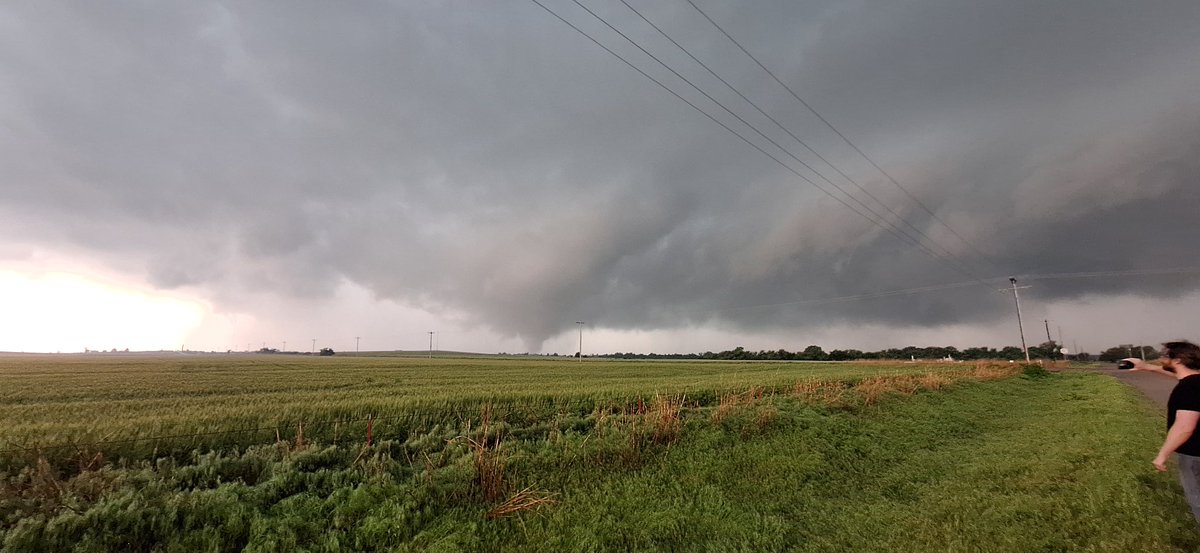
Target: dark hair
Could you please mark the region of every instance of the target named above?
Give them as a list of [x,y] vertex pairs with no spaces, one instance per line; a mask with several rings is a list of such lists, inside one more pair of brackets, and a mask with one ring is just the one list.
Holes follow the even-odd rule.
[[1193,370],[1200,370],[1200,346],[1187,341],[1166,342],[1163,344],[1163,356],[1180,361],[1185,366]]

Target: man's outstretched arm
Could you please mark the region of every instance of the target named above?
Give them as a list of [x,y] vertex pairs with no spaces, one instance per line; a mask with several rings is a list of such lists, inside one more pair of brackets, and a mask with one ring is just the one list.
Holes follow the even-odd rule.
[[1150,372],[1159,374],[1173,378],[1177,378],[1175,374],[1165,370],[1161,366],[1147,362],[1138,358],[1127,358],[1122,361],[1127,361],[1133,364],[1135,366],[1130,371]]

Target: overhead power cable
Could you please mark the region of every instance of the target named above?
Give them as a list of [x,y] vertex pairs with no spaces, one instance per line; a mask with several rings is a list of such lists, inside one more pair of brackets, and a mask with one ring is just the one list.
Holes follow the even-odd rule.
[[[938,246],[946,257],[955,257],[952,253],[925,232],[910,222],[887,203],[881,200],[812,147],[774,117],[766,112],[757,104],[671,36],[626,0],[619,1],[691,59],[757,111],[823,163],[884,209],[894,217],[929,243]],[[806,163],[805,165],[825,181],[834,184],[829,178]]]
[[[698,311],[690,313],[702,313],[771,308],[775,307],[801,305],[821,305],[917,294],[972,286],[978,284],[975,280],[902,289],[863,293],[836,297],[806,299],[771,303],[728,307]],[[1018,275],[1023,282],[1042,280],[1117,277],[1186,274],[1200,274],[1200,267],[1182,268],[1085,272],[1050,273],[1044,274]],[[1001,281],[1005,278],[994,278],[988,280]],[[1010,291],[1006,288],[999,291],[1006,292]]]
[[976,281],[961,282],[904,289],[850,295],[836,297],[807,299],[773,303],[730,307],[707,310],[703,312],[718,312],[769,308],[787,306],[810,305],[819,305],[850,302],[871,299],[918,294],[928,292],[967,287],[977,285]]
[[[939,245],[918,229],[910,224],[909,226],[928,239],[934,245],[930,246],[923,245],[920,239],[912,236],[890,221],[880,213],[866,204],[834,182],[773,139],[708,93],[645,48],[626,34],[589,8],[579,0],[571,0],[578,6],[621,37],[706,98],[720,108],[792,159],[816,175],[856,204],[869,212],[869,213],[887,226],[879,225],[883,228],[891,230],[893,235],[899,237],[903,234],[903,239],[916,247],[924,249],[934,257],[952,265],[957,262],[961,268],[955,268],[960,272],[973,278],[979,279],[978,275],[974,274],[972,270],[963,263],[955,258],[946,250],[938,251],[933,248]],[[867,191],[867,195],[882,205],[886,206]],[[795,139],[815,154],[813,150],[793,135]],[[817,186],[812,180],[802,176],[805,181]],[[745,100],[757,109],[757,105],[742,96]],[[768,119],[775,120],[760,110]],[[701,66],[708,67],[696,60]],[[823,192],[829,193],[818,186]],[[633,8],[627,4],[625,5],[631,9]],[[676,47],[683,48],[676,43]],[[692,54],[684,50],[689,56]],[[719,80],[725,81],[718,76]],[[775,121],[776,125],[782,126]],[[860,185],[859,189],[864,191]],[[855,186],[859,185],[854,181]]]
[[1196,274],[1200,273],[1200,268],[1170,268],[1166,269],[1144,269],[1113,271],[1085,272],[1041,274],[1021,275],[1022,280],[1041,280],[1087,278],[1095,278],[1121,276],[1161,275],[1178,274]]
[[910,192],[823,116],[786,84],[727,32],[703,10],[691,0],[685,0],[723,35],[781,86],[810,112],[815,116],[897,188],[952,234],[984,259],[988,261],[996,268],[1002,268],[997,262],[964,237]]
[[[866,214],[840,198],[780,159],[681,95],[562,16],[538,0],[530,0],[535,4],[627,65],[700,113],[803,180],[852,211],[900,239],[914,246],[935,259],[946,263],[955,270],[990,288],[988,284],[966,267],[955,265],[955,260],[939,254],[910,236],[894,225],[886,221],[883,217],[835,184],[830,183],[845,195],[868,211],[875,214],[875,218]],[[579,6],[681,79],[785,153],[815,173],[813,169],[801,160],[699,88],[593,12],[577,0],[572,0]]]

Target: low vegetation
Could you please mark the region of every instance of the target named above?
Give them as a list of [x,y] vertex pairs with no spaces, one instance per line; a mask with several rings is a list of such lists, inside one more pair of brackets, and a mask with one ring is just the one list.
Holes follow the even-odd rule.
[[[421,392],[388,405],[433,411],[390,425],[372,419],[370,444],[361,425],[328,432],[309,424],[283,425],[266,440],[194,444],[195,437],[158,441],[158,451],[127,443],[74,449],[68,454],[33,449],[9,456],[0,487],[0,538],[4,551],[381,551],[1194,551],[1200,544],[1173,479],[1151,471],[1144,458],[1158,440],[1160,422],[1138,397],[1111,379],[1087,374],[1025,374],[1015,365],[841,367],[636,364],[528,365],[488,362],[457,369],[447,360],[440,375],[412,383]],[[435,395],[433,381],[471,374],[503,390],[540,369],[553,376],[539,379],[541,395],[473,394],[472,380],[463,380],[461,396]],[[633,366],[650,373],[639,385],[603,373]],[[293,370],[334,383],[342,378],[305,364]],[[245,394],[285,397],[281,382]],[[198,384],[163,378],[163,388],[201,390]],[[237,407],[228,391],[209,395],[218,406]],[[396,370],[393,360],[356,376]],[[190,374],[205,382],[219,365]],[[145,398],[137,419],[154,420]],[[21,373],[31,384],[40,373],[27,366]],[[42,378],[64,377],[62,368],[40,372]],[[97,394],[117,394],[117,386],[101,384]],[[361,365],[327,365],[353,372]],[[300,384],[295,393],[317,390]]]

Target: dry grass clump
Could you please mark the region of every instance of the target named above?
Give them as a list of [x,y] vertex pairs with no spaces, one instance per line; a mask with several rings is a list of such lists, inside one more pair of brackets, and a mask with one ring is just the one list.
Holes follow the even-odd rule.
[[719,423],[724,420],[734,412],[740,402],[740,394],[731,392],[720,394],[718,404],[711,414],[711,419],[713,423]]
[[989,362],[982,362],[965,369],[946,372],[931,371],[923,374],[907,374],[881,375],[866,377],[854,383],[852,389],[854,396],[846,397],[847,390],[843,381],[832,381],[808,380],[797,382],[793,390],[794,394],[820,403],[832,405],[844,405],[846,401],[856,400],[865,405],[873,405],[889,394],[910,395],[922,390],[940,390],[953,383],[962,380],[998,380],[1012,377],[1020,373],[1014,365]]
[[540,506],[551,505],[557,502],[548,493],[536,491],[529,487],[515,493],[505,501],[488,510],[485,516],[490,520],[510,517],[520,513]]
[[943,373],[929,372],[916,378],[921,389],[933,391],[940,390],[952,382],[952,379]]
[[681,411],[685,402],[685,396],[673,397],[656,394],[655,399],[646,414],[653,431],[651,438],[653,443],[663,445],[675,442],[678,438],[682,431]]
[[797,382],[792,389],[792,394],[808,401],[831,405],[842,405],[846,399],[847,387],[846,382],[839,380],[806,379]]
[[999,380],[1015,376],[1020,373],[1020,368],[1014,363],[978,362],[974,366],[968,373],[971,378],[984,381]]
[[860,394],[862,401],[864,405],[873,405],[886,394],[897,390],[893,378],[885,377],[869,377],[863,379],[856,384],[854,390]]
[[505,476],[505,459],[502,451],[503,438],[498,431],[492,437],[492,409],[489,404],[482,408],[480,429],[477,436],[471,436],[470,421],[467,426],[467,436],[460,437],[471,451],[475,475],[474,484],[482,499],[489,502],[498,500],[507,493],[507,482]]
[[736,412],[740,407],[761,402],[771,399],[775,394],[775,390],[760,386],[752,386],[744,392],[726,392],[719,394],[718,403],[711,415],[711,422],[720,423]]

